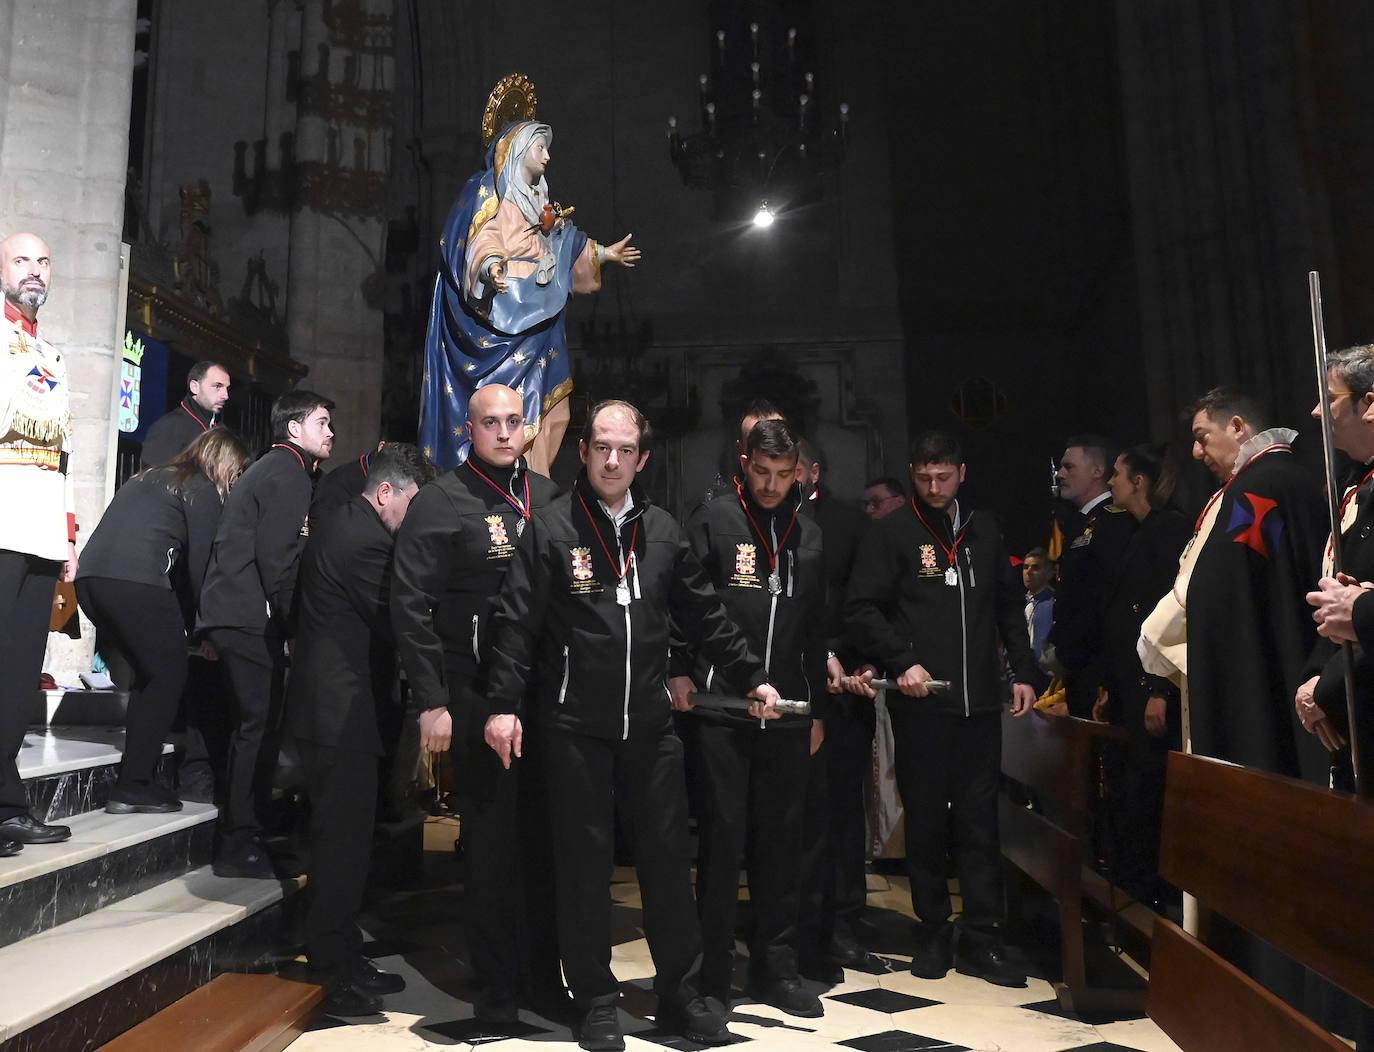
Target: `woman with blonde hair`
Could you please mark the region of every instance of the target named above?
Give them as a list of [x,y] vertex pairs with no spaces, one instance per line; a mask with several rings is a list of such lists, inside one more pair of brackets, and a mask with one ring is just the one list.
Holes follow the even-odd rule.
[[[183,807],[176,795],[153,781],[163,742],[176,713],[187,675],[187,626],[193,617],[225,496],[250,459],[246,446],[233,432],[218,426],[197,437],[169,465],[147,469],[127,481],[117,492],[83,551],[75,585],[81,608],[104,636],[126,655],[135,672],[127,709],[125,750],[118,782],[111,790],[106,810],[112,813],[163,813]],[[181,565],[189,586],[190,610],[183,610],[170,576]]]

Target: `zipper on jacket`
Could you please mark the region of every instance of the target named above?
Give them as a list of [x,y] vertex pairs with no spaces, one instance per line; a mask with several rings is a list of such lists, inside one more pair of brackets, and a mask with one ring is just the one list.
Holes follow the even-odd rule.
[[[622,740],[628,740],[630,725],[631,663],[632,638],[631,615],[631,603],[623,606],[626,632],[625,649],[625,670],[623,708],[623,727]],[[617,532],[617,552],[621,565],[626,565],[621,538]],[[630,556],[630,562],[634,561],[633,551]],[[627,571],[632,568],[627,565]],[[627,580],[627,586],[631,583]]]
[[472,617],[472,623],[471,644],[474,661],[480,664],[479,641],[479,615],[475,614]]
[[570,667],[569,646],[565,645],[563,649],[563,654],[565,667],[563,677],[558,696],[558,704],[563,705],[570,678]]
[[[955,566],[959,586],[961,638],[961,653],[963,680],[964,717],[972,716],[968,690],[967,617],[965,599],[965,592],[963,575],[959,572],[956,555]],[[969,564],[970,578],[972,575],[971,560],[967,560],[967,548],[966,550],[966,560]]]
[[964,548],[968,569],[969,588],[976,587],[976,582],[972,560],[971,548],[967,546]]

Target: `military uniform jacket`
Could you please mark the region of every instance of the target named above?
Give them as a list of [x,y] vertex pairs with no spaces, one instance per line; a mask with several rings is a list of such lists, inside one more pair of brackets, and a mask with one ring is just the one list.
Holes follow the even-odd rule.
[[523,504],[528,484],[528,508],[542,507],[554,497],[557,487],[548,478],[528,470],[522,462],[516,469],[496,469],[470,454],[468,460],[421,489],[412,502],[397,536],[391,612],[399,653],[411,691],[412,705],[425,710],[449,705],[456,727],[460,720],[485,720],[487,713],[482,672],[490,640],[489,621],[504,578],[526,522],[523,515],[487,479],[496,482]]
[[389,644],[391,637],[388,598],[393,537],[367,499],[357,496],[317,525],[305,548],[299,572],[297,630],[287,693],[286,726],[299,738],[322,745],[375,755],[383,753],[377,722],[374,661],[389,661]]
[[311,497],[311,457],[292,442],[276,443],[241,475],[230,492],[218,527],[201,597],[197,624],[199,628],[231,627],[264,634],[270,622],[276,630],[287,632],[300,556],[308,534],[307,515]]
[[141,459],[144,467],[162,466],[171,462],[196,438],[210,428],[211,415],[188,395],[176,408],[165,414],[151,425],[142,444]]
[[1105,683],[1109,675],[1103,657],[1105,642],[1102,631],[1107,603],[1112,593],[1114,577],[1137,526],[1135,518],[1123,509],[1113,506],[1109,497],[1084,516],[1079,515],[1078,532],[1066,540],[1060,562],[1052,628],[1047,640],[1054,645],[1056,655],[1070,674],[1083,680],[1082,686],[1091,698],[1095,698],[1097,686]]
[[[801,490],[798,486],[777,510],[765,511],[745,492],[723,496],[698,508],[686,526],[691,549],[703,565],[730,618],[743,633],[751,648],[762,656],[767,679],[783,697],[809,701],[813,707],[810,717],[784,716],[774,726],[809,728],[811,718],[824,718],[828,699],[826,691],[826,578],[820,526],[801,512]],[[718,670],[708,658],[686,648],[684,666],[699,688],[707,692],[741,696],[749,689]],[[701,707],[697,718],[755,726],[759,723],[745,713]],[[777,552],[778,594],[771,593],[769,548]]]
[[[949,515],[914,501],[872,524],[850,578],[845,610],[852,646],[895,677],[918,663],[935,679],[951,681],[949,692],[911,701],[934,711],[964,716],[1000,711],[1007,688],[1001,678],[1000,650],[1004,645],[1016,682],[1032,683],[1035,669],[1024,616],[1024,590],[992,516],[968,511],[956,539]],[[946,550],[956,551],[953,568]]]
[[[526,698],[540,720],[560,729],[599,738],[624,739],[659,736],[669,730],[671,709],[666,680],[670,637],[669,612],[688,637],[687,642],[748,691],[765,681],[762,665],[728,617],[678,523],[633,486],[633,507],[618,531],[597,500],[583,473],[570,491],[534,512],[505,578],[493,620],[493,644],[488,690],[491,713],[523,713]],[[617,602],[618,569],[629,563],[624,579],[632,597],[627,606]]]

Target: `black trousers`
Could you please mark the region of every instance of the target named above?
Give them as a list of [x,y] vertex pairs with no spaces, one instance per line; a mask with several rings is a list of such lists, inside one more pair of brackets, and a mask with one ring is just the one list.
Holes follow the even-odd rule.
[[108,578],[86,577],[75,582],[80,606],[102,634],[109,637],[130,662],[134,673],[126,716],[126,740],[119,780],[120,786],[137,786],[152,783],[165,738],[174,720],[186,680],[188,664],[183,613],[174,593],[169,588]]
[[998,816],[1001,746],[1001,712],[963,716],[932,713],[920,699],[895,698],[889,708],[894,732],[897,783],[905,811],[906,864],[914,911],[925,925],[942,925],[953,911],[947,883],[946,856],[951,845],[964,906],[959,922],[962,932],[993,936],[1004,920],[1005,910]]
[[514,999],[522,988],[545,991],[561,989],[555,905],[554,863],[548,803],[537,729],[532,727],[524,732],[521,755],[508,771],[484,741],[469,734],[454,757],[461,773],[459,787],[464,868],[465,916],[469,961],[484,997],[499,1001]]
[[304,927],[306,950],[312,971],[328,975],[340,975],[361,954],[362,934],[356,923],[365,894],[375,815],[378,766],[375,753],[337,748],[297,739],[296,746],[304,770],[311,809],[309,829],[308,898]]
[[16,761],[33,712],[40,679],[56,582],[61,572],[62,563],[8,550],[0,550],[0,822],[29,812],[29,806]]
[[235,704],[233,729],[230,736],[227,770],[228,782],[220,817],[220,854],[229,855],[247,850],[262,830],[256,807],[269,801],[279,748],[284,676],[284,661],[281,638],[271,633],[265,636],[237,629],[218,628],[210,630],[210,638],[228,675]]
[[739,877],[742,863],[747,865],[753,927],[749,938],[751,979],[795,978],[798,973],[797,929],[802,880],[802,833],[809,754],[808,730],[717,722],[698,716],[685,725],[685,745],[693,757],[693,800],[698,822],[697,907],[701,924],[703,953],[700,988],[715,995],[727,993],[731,986]]
[[872,763],[876,717],[871,701],[842,695],[834,696],[826,722],[824,743],[811,760],[806,796],[805,882],[801,918],[801,952],[804,959],[825,959],[835,938],[853,941],[855,925],[866,903],[866,782]]
[[620,993],[611,967],[611,902],[608,887],[612,873],[614,823],[617,799],[629,824],[643,904],[644,931],[657,972],[654,987],[662,1007],[681,1005],[696,995],[701,956],[701,939],[691,886],[686,792],[681,741],[672,733],[626,741],[590,737],[552,728],[542,729],[555,854],[559,946],[568,986],[580,1010],[616,1002]]

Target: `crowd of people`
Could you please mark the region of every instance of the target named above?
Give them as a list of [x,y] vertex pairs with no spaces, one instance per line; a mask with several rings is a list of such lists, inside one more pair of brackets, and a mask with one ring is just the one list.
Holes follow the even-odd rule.
[[[872,478],[857,506],[836,501],[822,482],[825,458],[773,404],[754,402],[736,422],[733,481],[719,483],[682,523],[652,501],[637,479],[655,449],[652,423],[631,403],[609,400],[589,410],[578,442],[582,471],[565,490],[528,467],[525,399],[499,382],[476,388],[466,410],[467,458],[442,475],[412,444],[390,442],[316,481],[333,448],[330,399],[305,389],[282,394],[271,409],[272,445],[257,458],[215,419],[229,397],[229,370],[208,361],[193,368],[186,400],[154,428],[157,458],[119,490],[77,559],[68,461],[71,427],[63,357],[36,332],[51,265],[41,239],[21,233],[0,241],[0,271],[10,343],[0,408],[0,655],[8,658],[0,762],[0,855],[67,838],[70,830],[32,817],[15,767],[56,579],[75,579],[83,611],[133,668],[124,763],[107,808],[119,814],[179,810],[182,795],[156,781],[156,765],[187,681],[188,642],[226,671],[233,709],[213,867],[220,876],[271,878],[276,871],[261,834],[282,738],[292,741],[310,799],[306,953],[336,1015],[370,1014],[405,983],[363,958],[359,926],[382,757],[393,751],[398,668],[424,750],[453,754],[463,822],[467,940],[480,1020],[509,1025],[522,1005],[575,1021],[582,1048],[623,1049],[612,960],[610,881],[620,824],[637,867],[661,1027],[703,1044],[729,1043],[740,873],[749,874],[747,996],[801,1017],[824,1012],[807,979],[836,984],[846,967],[887,968],[864,944],[866,792],[880,691],[888,714],[916,931],[910,948],[912,974],[937,979],[952,969],[999,985],[1024,985],[1026,971],[1008,942],[998,820],[1003,718],[1043,714],[1116,722],[1127,732],[1108,769],[1110,859],[1120,882],[1146,903],[1162,898],[1156,860],[1165,755],[1173,747],[1352,789],[1348,724],[1336,642],[1374,639],[1374,544],[1365,544],[1374,502],[1374,347],[1335,354],[1328,377],[1334,441],[1357,468],[1341,503],[1345,575],[1333,576],[1322,485],[1292,454],[1293,435],[1244,392],[1218,387],[1189,408],[1194,455],[1221,483],[1194,525],[1171,502],[1175,473],[1165,448],[1081,435],[1068,440],[1057,471],[1062,509],[1047,543],[1013,559],[995,517],[960,496],[969,469],[956,435],[928,430],[911,444],[909,479]],[[1374,668],[1356,661],[1358,705],[1374,698]]]

